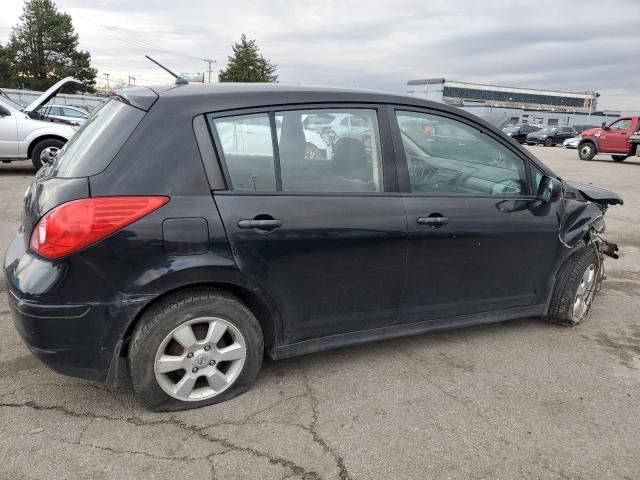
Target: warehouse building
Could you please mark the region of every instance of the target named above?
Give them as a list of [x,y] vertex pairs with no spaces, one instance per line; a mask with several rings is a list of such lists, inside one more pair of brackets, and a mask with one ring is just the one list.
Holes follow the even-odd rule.
[[443,78],[431,78],[431,79],[409,80],[408,85],[408,94],[458,107],[482,117],[500,128],[508,124],[516,124],[527,123],[541,126],[554,125],[564,126],[589,125],[598,126],[619,116],[622,112],[612,111],[597,111],[599,94],[593,91],[585,92],[566,92],[526,88],[477,84],[465,82],[450,81]]

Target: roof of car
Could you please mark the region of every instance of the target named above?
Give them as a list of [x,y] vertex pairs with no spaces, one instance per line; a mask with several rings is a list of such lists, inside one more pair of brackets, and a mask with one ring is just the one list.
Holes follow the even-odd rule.
[[196,105],[207,110],[207,105],[210,104],[209,111],[225,110],[286,104],[315,103],[335,102],[340,103],[387,103],[405,105],[412,105],[459,113],[459,109],[442,104],[407,95],[362,89],[321,86],[310,86],[288,85],[269,83],[193,83],[186,85],[169,85],[148,87],[162,99],[170,102],[176,100],[186,107],[190,104]]

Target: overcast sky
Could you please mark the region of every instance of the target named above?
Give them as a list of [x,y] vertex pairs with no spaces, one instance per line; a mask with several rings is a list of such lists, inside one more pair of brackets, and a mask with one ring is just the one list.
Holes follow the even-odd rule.
[[[216,70],[225,65],[233,43],[244,33],[257,40],[263,54],[277,65],[281,82],[359,87],[406,93],[406,81],[418,78],[444,77],[451,80],[572,91],[596,90],[601,94],[599,108],[640,110],[640,0],[595,1],[583,0],[528,1],[382,0],[251,1],[237,0],[62,0],[56,5],[71,15],[83,49],[89,50],[100,77],[109,72],[112,79],[136,76],[138,84],[168,83],[172,79],[142,56],[147,53],[179,72],[200,72],[207,68],[202,58],[216,59]],[[0,43],[5,43],[22,10],[23,0],[4,0],[0,20]]]

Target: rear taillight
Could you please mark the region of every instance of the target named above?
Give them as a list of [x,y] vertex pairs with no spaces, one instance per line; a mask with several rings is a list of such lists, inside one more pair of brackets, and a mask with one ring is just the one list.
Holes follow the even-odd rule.
[[31,235],[30,245],[33,250],[42,256],[53,259],[59,258],[78,251],[118,231],[163,206],[169,201],[169,197],[161,196],[116,196],[112,197],[96,197],[71,201],[58,206],[50,211],[38,222]]

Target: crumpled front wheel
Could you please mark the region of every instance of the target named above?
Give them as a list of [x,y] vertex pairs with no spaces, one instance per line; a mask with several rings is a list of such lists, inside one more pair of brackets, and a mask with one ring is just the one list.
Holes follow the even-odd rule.
[[546,318],[549,322],[564,326],[574,326],[584,321],[592,304],[600,280],[601,270],[601,263],[598,258],[595,248],[591,245],[587,245],[568,259],[558,273],[553,295],[551,300],[548,314]]

